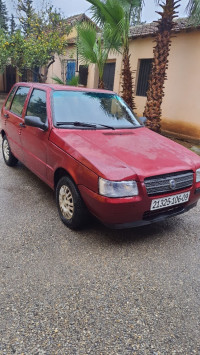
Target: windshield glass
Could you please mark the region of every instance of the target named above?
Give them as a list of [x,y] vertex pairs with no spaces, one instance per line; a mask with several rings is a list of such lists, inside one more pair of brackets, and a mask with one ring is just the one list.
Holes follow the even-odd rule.
[[90,92],[70,91],[53,91],[53,102],[54,122],[55,126],[62,128],[78,127],[82,129],[89,129],[87,128],[96,129],[134,128],[141,127],[130,109],[120,97],[114,94]]

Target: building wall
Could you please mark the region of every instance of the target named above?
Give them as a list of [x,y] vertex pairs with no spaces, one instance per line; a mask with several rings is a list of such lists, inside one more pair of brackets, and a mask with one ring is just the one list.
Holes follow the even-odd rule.
[[[169,59],[169,67],[167,73],[167,79],[165,83],[165,95],[163,99],[162,110],[162,130],[170,132],[183,137],[200,141],[200,99],[199,101],[200,83],[199,79],[200,75],[200,32],[195,31],[195,32],[177,34],[172,40],[172,44]],[[153,57],[153,46],[154,44],[151,38],[143,38],[132,41],[130,47],[132,68],[136,71],[136,78],[135,83],[137,88],[139,60],[141,59]],[[136,96],[135,99],[137,109],[136,113],[142,117],[146,101],[146,97],[142,97]]]
[[48,72],[47,83],[55,83],[55,81],[51,78],[56,76],[58,77],[65,82],[66,78],[66,72],[67,60],[77,60],[77,56],[76,47],[75,45],[69,45],[66,50],[65,54],[63,55],[57,56],[59,55],[55,55],[55,61],[50,67]]
[[171,132],[175,132],[185,136],[192,137],[200,141],[200,101],[199,97],[200,93],[200,45],[200,32],[192,32],[190,33],[183,33],[178,35],[173,41],[170,55],[168,75],[168,79],[165,85],[165,96],[163,100],[163,129]]
[[[162,129],[178,136],[188,139],[200,142],[200,100],[199,96],[200,90],[200,32],[196,31],[187,33],[179,33],[172,40],[172,44],[169,59],[169,67],[167,73],[167,79],[165,83],[165,95],[163,99],[162,110]],[[150,36],[149,38],[138,38],[130,42],[131,66],[134,75],[135,89],[135,94],[137,86],[140,59],[144,59],[153,58],[153,47],[155,44]],[[121,75],[122,59],[121,55],[113,56],[112,53],[109,57],[116,61],[116,69],[114,87],[114,91],[120,94],[121,88]],[[137,116],[143,116],[144,109],[146,101],[146,97],[139,96],[135,96],[136,112]]]
[[58,77],[63,80],[61,73],[62,73],[62,65],[61,58],[57,55],[55,55],[55,63],[52,64],[49,68],[48,73],[47,80],[46,82],[50,84],[51,83],[55,83],[55,81],[51,78],[55,77]]

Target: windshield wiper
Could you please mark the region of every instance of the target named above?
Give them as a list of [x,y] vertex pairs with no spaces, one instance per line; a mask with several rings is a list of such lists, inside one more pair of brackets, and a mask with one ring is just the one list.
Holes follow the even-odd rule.
[[76,121],[72,122],[57,122],[56,125],[59,126],[64,126],[68,125],[78,127],[85,127],[96,128],[96,125],[94,124],[87,123]]
[[87,123],[76,121],[72,122],[57,122],[56,125],[59,126],[71,125],[77,127],[84,127],[95,128],[96,130],[97,126],[106,127],[104,128],[115,130],[115,128],[111,126],[106,125],[97,123],[98,124]]
[[105,128],[115,130],[115,128],[111,126],[103,124],[99,124],[99,122],[97,125]]

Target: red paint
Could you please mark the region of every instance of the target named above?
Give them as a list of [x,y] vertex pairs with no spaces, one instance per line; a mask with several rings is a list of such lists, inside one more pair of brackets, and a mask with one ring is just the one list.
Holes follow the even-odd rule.
[[[1,130],[6,133],[13,153],[20,160],[31,170],[50,186],[54,189],[54,174],[58,168],[65,169],[77,185],[82,196],[89,210],[103,222],[107,224],[118,224],[129,223],[142,220],[144,212],[149,211],[152,199],[164,196],[148,197],[144,183],[144,178],[158,175],[189,170],[193,170],[195,180],[195,172],[200,166],[200,158],[195,154],[180,145],[145,128],[132,129],[100,130],[62,129],[55,128],[52,123],[51,90],[60,90],[89,91],[85,89],[46,84],[19,83],[15,86],[30,86],[30,91],[25,102],[22,117],[18,117],[3,106],[1,114]],[[23,123],[29,99],[33,88],[37,88],[46,91],[47,97],[48,130],[44,131],[33,127],[20,128],[18,124]],[[109,198],[98,195],[98,180],[99,176],[112,181],[134,180],[138,181],[139,196],[128,198]],[[191,205],[197,201],[200,195],[195,193],[195,189],[200,186],[194,183],[192,187],[182,191],[191,191],[190,201],[185,205]],[[9,118],[5,119],[4,113],[9,114]],[[178,192],[173,192],[165,196],[176,194]],[[99,92],[108,93],[104,89]],[[97,90],[89,90],[93,93]]]

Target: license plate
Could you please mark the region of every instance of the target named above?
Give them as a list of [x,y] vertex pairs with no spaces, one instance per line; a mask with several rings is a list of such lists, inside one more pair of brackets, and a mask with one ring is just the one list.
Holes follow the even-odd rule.
[[155,210],[164,208],[180,204],[185,203],[188,201],[189,201],[190,193],[191,192],[185,192],[187,193],[183,193],[171,196],[161,198],[152,200],[151,207],[150,211],[151,210]]

